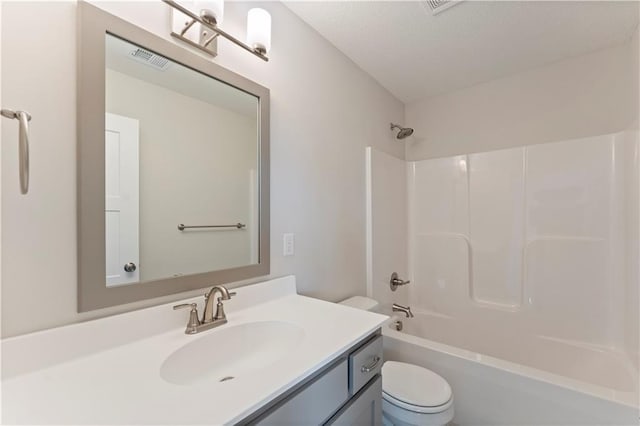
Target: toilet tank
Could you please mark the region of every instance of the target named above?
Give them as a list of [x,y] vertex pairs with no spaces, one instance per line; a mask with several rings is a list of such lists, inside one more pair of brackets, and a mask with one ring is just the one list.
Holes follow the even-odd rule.
[[367,297],[359,296],[353,296],[338,303],[344,305],[363,310],[370,311],[374,311],[378,306],[378,302],[375,300]]

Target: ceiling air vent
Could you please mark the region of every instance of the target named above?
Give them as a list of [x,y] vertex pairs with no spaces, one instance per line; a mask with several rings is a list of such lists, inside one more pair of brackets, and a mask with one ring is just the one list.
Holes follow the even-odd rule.
[[166,58],[143,49],[138,48],[130,52],[130,57],[135,60],[139,62],[143,63],[152,67],[159,70],[164,71],[170,66],[170,61]]
[[425,0],[425,2],[428,6],[433,15],[436,15],[462,2],[462,0]]

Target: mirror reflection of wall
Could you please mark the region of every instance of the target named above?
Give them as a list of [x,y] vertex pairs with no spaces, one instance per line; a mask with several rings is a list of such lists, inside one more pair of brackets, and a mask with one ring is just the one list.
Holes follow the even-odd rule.
[[[258,101],[256,97],[111,35],[106,36],[106,209],[107,285],[112,286],[224,269],[258,263],[259,214],[258,135]],[[233,225],[237,222],[247,226],[242,227],[178,229],[178,225]]]

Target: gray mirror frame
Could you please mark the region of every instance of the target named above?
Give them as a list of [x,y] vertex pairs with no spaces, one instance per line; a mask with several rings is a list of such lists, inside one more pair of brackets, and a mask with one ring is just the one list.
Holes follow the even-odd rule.
[[[77,155],[78,239],[78,311],[83,312],[242,280],[269,275],[270,271],[270,230],[269,191],[270,187],[269,152],[269,110],[270,96],[269,89],[215,64],[186,49],[110,14],[81,0],[78,5]],[[147,48],[197,71],[258,97],[259,101],[259,198],[260,213],[259,224],[259,263],[240,267],[110,288],[106,288],[104,196],[105,180],[105,37],[108,33]]]

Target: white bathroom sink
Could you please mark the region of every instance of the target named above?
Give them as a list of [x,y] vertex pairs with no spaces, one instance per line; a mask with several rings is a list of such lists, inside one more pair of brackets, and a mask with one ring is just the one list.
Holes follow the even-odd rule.
[[[380,327],[387,317],[299,295],[296,290],[295,277],[288,276],[234,289],[239,294],[225,304],[229,323],[194,335],[184,335],[187,313],[171,309],[176,302],[2,340],[2,424],[179,424],[237,424],[329,364],[337,356]],[[202,303],[201,296],[183,300],[182,303]],[[211,401],[218,401],[213,409],[199,409],[211,406]],[[228,375],[236,378],[220,383]],[[104,403],[106,394],[110,403]]]
[[263,322],[252,322],[203,332],[199,335],[184,337],[194,339],[172,353],[163,363],[160,369],[161,377],[171,384],[188,385],[208,380],[213,383],[222,382],[246,375],[269,366],[291,353],[304,337],[304,329],[292,323],[277,321],[265,321]]

